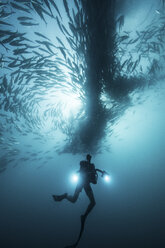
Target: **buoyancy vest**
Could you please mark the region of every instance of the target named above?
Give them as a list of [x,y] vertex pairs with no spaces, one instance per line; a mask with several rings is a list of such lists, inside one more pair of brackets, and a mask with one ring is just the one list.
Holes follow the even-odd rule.
[[80,164],[80,175],[81,173],[85,180],[86,180],[90,183],[97,184],[98,175],[95,169],[95,165],[90,163],[87,161],[81,161]]

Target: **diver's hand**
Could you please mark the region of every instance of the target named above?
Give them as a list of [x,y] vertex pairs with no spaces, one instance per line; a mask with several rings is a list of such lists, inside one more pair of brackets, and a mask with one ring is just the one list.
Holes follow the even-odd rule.
[[102,177],[107,174],[105,171],[102,171],[102,173],[101,177]]

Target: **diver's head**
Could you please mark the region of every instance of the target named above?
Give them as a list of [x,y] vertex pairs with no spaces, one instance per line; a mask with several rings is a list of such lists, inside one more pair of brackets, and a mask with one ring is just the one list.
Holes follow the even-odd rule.
[[90,162],[92,157],[90,154],[87,154],[86,157],[87,161]]

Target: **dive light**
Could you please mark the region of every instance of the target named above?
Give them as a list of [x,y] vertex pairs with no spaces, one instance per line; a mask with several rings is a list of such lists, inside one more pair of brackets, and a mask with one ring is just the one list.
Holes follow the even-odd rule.
[[[80,177],[81,176],[77,173],[73,173],[70,178],[71,182],[75,184],[76,183],[79,181]],[[103,171],[102,176],[101,176],[106,183],[109,183],[111,181],[111,177],[110,176],[107,172]]]
[[71,180],[73,183],[77,183],[79,180],[79,175],[77,173],[73,173],[71,176]]
[[104,170],[102,176],[105,182],[108,183],[110,182],[110,175],[106,172]]

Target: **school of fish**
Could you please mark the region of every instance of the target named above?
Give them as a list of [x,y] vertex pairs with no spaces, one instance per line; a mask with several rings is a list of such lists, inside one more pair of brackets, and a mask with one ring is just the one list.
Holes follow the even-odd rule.
[[[0,2],[0,173],[6,170],[7,166],[11,163],[15,166],[23,162],[37,163],[38,166],[44,165],[49,160],[53,160],[55,152],[62,152],[62,146],[73,138],[73,133],[77,128],[81,120],[85,118],[83,107],[76,115],[66,119],[62,112],[63,102],[59,103],[56,99],[61,91],[66,96],[73,92],[79,98],[85,108],[85,101],[86,103],[85,87],[87,87],[86,76],[87,67],[86,62],[86,52],[87,48],[86,37],[87,33],[83,9],[81,4],[81,0],[73,0],[70,8],[69,1],[63,0],[63,8],[65,12],[65,17],[55,0],[5,0]],[[165,10],[157,10],[156,16],[151,23],[142,31],[127,32],[122,28],[124,24],[124,16],[121,16],[116,19],[116,27],[115,40],[117,48],[114,53],[116,57],[116,71],[119,77],[130,79],[131,78],[141,78],[143,82],[148,78],[156,78],[160,75],[163,76],[163,65],[165,57],[164,40],[165,42]],[[113,123],[120,114],[121,107],[117,98],[120,94],[115,93],[120,86],[112,84],[112,99],[114,115]],[[53,36],[46,31],[49,27],[51,21],[54,27]],[[124,93],[128,95],[131,91],[130,85]],[[143,65],[144,61],[147,65],[145,69]],[[54,102],[50,102],[49,98],[54,99]],[[68,25],[65,24],[66,17]],[[60,138],[57,137],[60,131]]]

